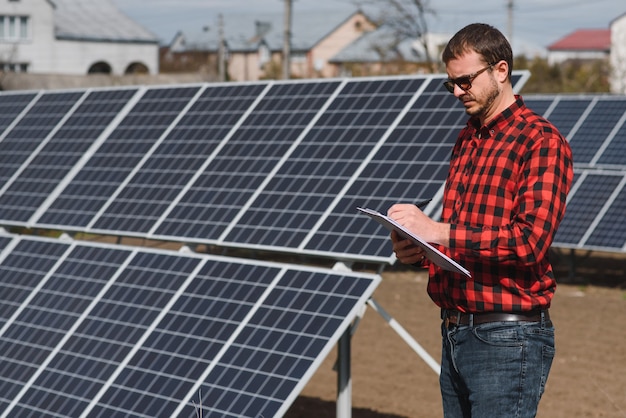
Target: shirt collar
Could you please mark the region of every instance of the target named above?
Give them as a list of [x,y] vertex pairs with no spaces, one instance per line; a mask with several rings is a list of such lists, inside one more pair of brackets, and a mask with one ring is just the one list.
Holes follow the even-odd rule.
[[525,105],[521,95],[515,95],[515,102],[510,106],[494,118],[485,126],[481,126],[479,118],[473,115],[467,122],[467,126],[474,131],[474,135],[480,138],[485,139],[489,138],[494,133],[496,129],[500,130],[511,122],[518,112],[520,112]]

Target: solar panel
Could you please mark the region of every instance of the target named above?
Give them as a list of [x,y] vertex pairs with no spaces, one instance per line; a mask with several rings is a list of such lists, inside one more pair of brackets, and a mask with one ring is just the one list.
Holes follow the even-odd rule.
[[24,112],[37,96],[36,93],[5,93],[0,96],[0,138],[2,138],[6,130],[18,121],[21,113]]
[[424,84],[423,89],[373,156],[368,160],[364,168],[320,226],[307,244],[307,248],[318,251],[331,250],[337,253],[363,254],[383,259],[390,256],[390,247],[388,233],[367,219],[355,216],[355,208],[359,206],[385,210],[395,202],[414,202],[435,197],[446,179],[449,155],[459,130],[466,122],[466,115],[453,96],[441,89],[442,78],[436,78]]
[[[287,157],[241,216],[224,237],[225,241],[269,247],[298,248],[328,209],[332,208],[334,199],[343,194],[343,190],[368,159],[370,154],[385,140],[385,135],[424,81],[417,79],[391,79],[387,80],[349,81],[334,98],[331,104]],[[335,247],[325,249],[335,251]]]
[[574,132],[569,134],[568,138],[577,164],[585,164],[592,163],[599,150],[606,142],[611,140],[610,135],[618,122],[623,121],[626,110],[626,100],[623,98],[619,100],[598,100],[583,121]]
[[125,88],[125,90],[110,90],[87,93],[59,124],[51,134],[29,158],[27,164],[19,169],[19,174],[3,188],[4,193],[0,197],[0,205],[3,209],[5,218],[26,223],[34,213],[51,194],[65,177],[102,134],[124,106],[137,91]]
[[607,203],[611,204],[611,197],[624,178],[624,173],[614,173],[608,172],[604,173],[586,172],[581,175],[579,175],[569,196],[566,214],[555,237],[555,243],[567,247],[577,246],[581,241],[596,219],[601,210]]
[[107,206],[105,211],[93,223],[93,230],[124,231],[148,233],[186,187],[197,175],[222,145],[267,86],[266,84],[251,84],[249,85],[224,85],[207,87],[190,108],[133,176],[120,192]]
[[575,97],[560,96],[553,98],[556,102],[548,115],[544,114],[557,128],[565,137],[569,139],[576,126],[579,126],[593,104],[593,97]]
[[[19,174],[23,164],[27,162],[46,139],[54,130],[83,94],[78,92],[58,92],[40,95],[35,103],[24,109],[26,113],[21,115],[17,123],[11,126],[10,130],[5,131],[0,145],[0,193],[4,192],[13,177]],[[12,219],[11,213],[20,210],[20,202],[12,199],[9,201],[5,201],[2,210],[4,219]],[[23,107],[30,96],[22,97],[26,100],[22,101],[18,100],[18,105]]]
[[626,182],[626,173],[624,173],[621,182],[616,188],[611,198],[610,204],[602,214],[601,218],[597,222],[594,228],[587,233],[587,238],[581,243],[585,247],[592,247],[607,250],[616,250],[626,251],[626,224],[623,219],[626,212],[626,187],[624,187]]
[[2,352],[0,406],[6,416],[142,416],[192,416],[201,397],[205,416],[282,416],[380,282],[380,276],[364,273],[340,272],[319,268],[92,243],[64,242],[44,238],[20,237],[12,240],[2,237],[0,243],[6,245],[0,261],[0,285],[18,289],[11,299],[2,299],[3,325],[0,334]]
[[[602,149],[600,151],[600,155],[597,155],[592,162],[594,166],[605,166],[610,165],[623,169],[626,164],[624,157],[626,154],[626,111],[621,119],[617,123],[614,130],[609,135],[610,142]],[[621,99],[626,103],[626,96]]]
[[[318,80],[161,87],[93,92],[45,93],[27,104],[7,129],[0,146],[16,156],[7,167],[6,182],[0,193],[3,223],[9,224],[152,238],[312,254],[345,259],[364,259],[385,262],[392,261],[387,232],[355,214],[355,206],[370,206],[383,211],[394,202],[436,198],[426,212],[436,217],[451,146],[467,117],[454,97],[442,88],[443,75],[334,80]],[[623,169],[618,158],[625,143],[626,100],[618,96],[542,96],[525,96],[527,104],[550,119],[572,142],[576,167]],[[528,73],[514,73],[516,88],[523,84]],[[11,141],[26,132],[34,140]],[[122,92],[130,97],[114,98]]]
[[138,164],[149,155],[153,149],[167,132],[171,125],[201,88],[195,86],[179,88],[153,88],[145,90],[140,98],[84,165],[66,186],[56,199],[36,222],[43,225],[64,225],[84,229],[118,188],[135,169]]
[[323,81],[314,83],[279,83],[274,85],[262,98],[258,104],[187,191],[185,195],[168,212],[167,216],[156,227],[153,233],[157,236],[184,236],[191,239],[210,240],[218,240],[246,204],[264,184],[267,178],[292,148],[299,143],[301,135],[314,120],[341,83],[334,81]]

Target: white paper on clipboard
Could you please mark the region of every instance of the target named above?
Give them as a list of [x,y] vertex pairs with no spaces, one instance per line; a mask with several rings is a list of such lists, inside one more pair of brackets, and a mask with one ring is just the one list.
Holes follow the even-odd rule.
[[384,215],[373,209],[357,207],[358,210],[376,221],[390,231],[395,230],[403,237],[411,240],[425,251],[427,258],[443,269],[454,272],[460,273],[466,275],[467,277],[471,277],[470,272],[454,260],[444,254],[424,240],[406,229],[392,219]]

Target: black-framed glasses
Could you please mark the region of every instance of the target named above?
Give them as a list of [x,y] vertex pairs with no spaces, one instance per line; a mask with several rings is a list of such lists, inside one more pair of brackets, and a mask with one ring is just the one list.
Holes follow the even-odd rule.
[[478,76],[485,71],[490,68],[494,65],[493,63],[473,73],[456,78],[447,80],[442,83],[450,93],[454,93],[455,85],[460,87],[462,90],[467,91],[472,88],[472,81]]

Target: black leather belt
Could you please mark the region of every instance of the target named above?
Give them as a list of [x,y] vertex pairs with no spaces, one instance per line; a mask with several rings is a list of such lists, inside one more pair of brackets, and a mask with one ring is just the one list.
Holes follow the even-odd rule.
[[479,313],[471,314],[453,310],[442,309],[441,314],[445,327],[471,324],[477,325],[494,322],[541,322],[543,313],[543,320],[548,327],[552,326],[548,310],[531,311],[527,312],[511,313],[501,313],[497,312]]

